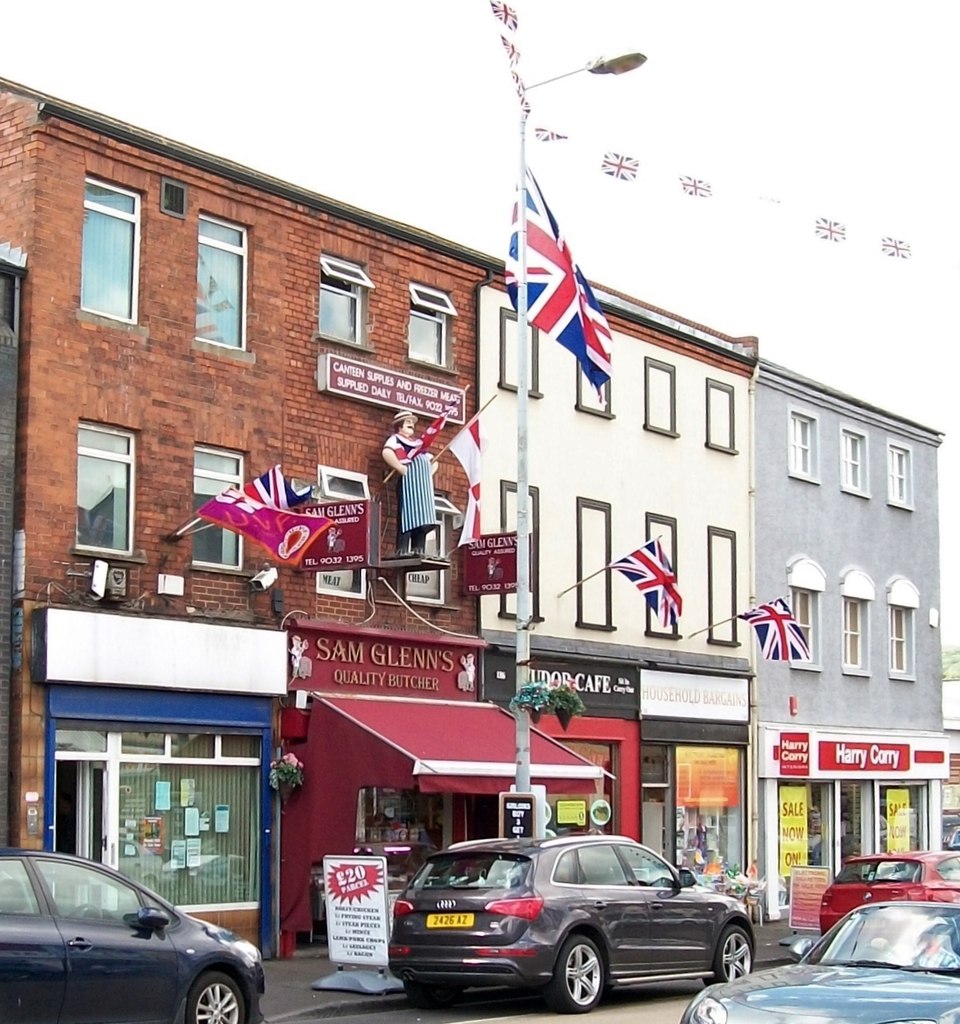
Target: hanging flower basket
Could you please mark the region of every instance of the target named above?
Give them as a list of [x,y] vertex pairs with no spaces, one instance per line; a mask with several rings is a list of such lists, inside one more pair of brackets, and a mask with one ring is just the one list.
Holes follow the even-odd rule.
[[562,728],[566,730],[574,716],[581,715],[586,711],[585,706],[576,689],[566,684],[561,684],[549,689],[549,708],[557,717]]
[[281,799],[285,802],[292,790],[303,784],[304,778],[303,764],[293,753],[289,752],[271,762],[269,773],[269,783],[272,788],[280,793]]
[[538,721],[540,713],[550,708],[550,689],[542,683],[529,682],[520,687],[516,694],[509,703],[509,709],[514,712],[521,711],[526,711],[534,721]]

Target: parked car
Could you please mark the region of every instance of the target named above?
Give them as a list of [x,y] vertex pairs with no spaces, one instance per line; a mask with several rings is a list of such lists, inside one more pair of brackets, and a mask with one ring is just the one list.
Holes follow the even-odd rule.
[[931,903],[897,902],[865,905],[851,912],[824,936],[797,938],[789,950],[799,962],[707,988],[695,996],[685,1009],[680,1024],[805,1024],[814,1020],[819,1024],[913,1024],[955,1021],[960,999],[960,965],[960,949],[960,906]]
[[960,901],[960,853],[953,850],[888,854],[862,854],[845,859],[836,877],[822,896],[819,916],[821,933],[825,933],[847,912],[864,903],[897,900],[944,902]]
[[498,839],[460,843],[430,856],[395,902],[389,957],[390,970],[402,980],[408,1001],[417,1009],[449,1006],[464,988],[506,986],[538,989],[555,1012],[576,1013],[592,1010],[608,986],[681,978],[731,979],[751,971],[754,952],[753,926],[741,901],[697,886],[693,873],[674,868],[653,851],[626,837],[579,835],[545,839]]
[[140,1022],[155,1024],[261,1024],[260,996],[264,993],[264,972],[258,948],[224,929],[182,913],[153,892],[108,867],[70,855],[0,847],[0,1021],[7,1024],[86,1020],[104,1024]]

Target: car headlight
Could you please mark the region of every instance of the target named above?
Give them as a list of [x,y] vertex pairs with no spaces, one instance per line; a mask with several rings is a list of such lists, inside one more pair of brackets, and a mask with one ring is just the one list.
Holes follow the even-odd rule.
[[721,1002],[710,996],[704,996],[692,1009],[688,1018],[689,1024],[726,1024],[728,1018],[727,1009]]

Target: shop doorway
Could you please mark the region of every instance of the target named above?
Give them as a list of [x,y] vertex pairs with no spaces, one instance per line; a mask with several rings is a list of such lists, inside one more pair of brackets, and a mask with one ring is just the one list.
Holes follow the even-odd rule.
[[54,817],[54,850],[74,854],[108,864],[103,821],[105,768],[102,763],[74,760],[58,760],[56,764],[54,791],[57,799]]

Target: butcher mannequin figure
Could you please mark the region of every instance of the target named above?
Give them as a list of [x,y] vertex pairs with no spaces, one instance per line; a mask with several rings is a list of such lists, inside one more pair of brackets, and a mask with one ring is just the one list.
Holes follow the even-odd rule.
[[397,474],[397,533],[396,552],[398,556],[425,554],[426,542],[430,532],[438,528],[433,481],[437,466],[428,453],[416,455],[418,438],[414,436],[417,417],[409,411],[400,411],[393,418],[394,433],[384,442],[382,457],[387,466]]

